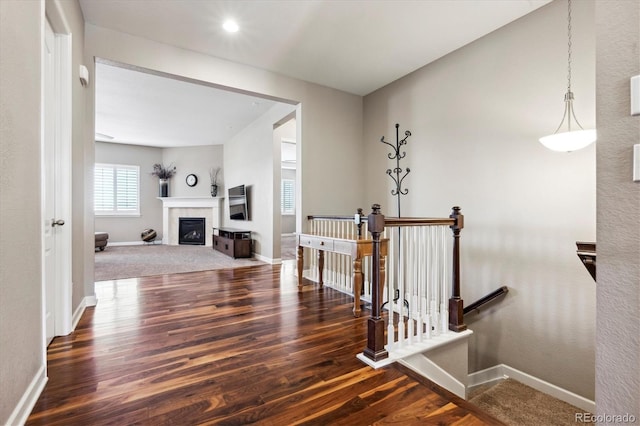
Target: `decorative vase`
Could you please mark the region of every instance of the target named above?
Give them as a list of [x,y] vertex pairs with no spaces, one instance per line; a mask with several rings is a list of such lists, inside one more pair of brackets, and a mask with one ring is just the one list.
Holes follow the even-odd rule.
[[159,197],[168,197],[168,179],[159,179]]
[[216,197],[217,196],[218,186],[214,184],[212,184],[211,187],[211,195],[212,197]]

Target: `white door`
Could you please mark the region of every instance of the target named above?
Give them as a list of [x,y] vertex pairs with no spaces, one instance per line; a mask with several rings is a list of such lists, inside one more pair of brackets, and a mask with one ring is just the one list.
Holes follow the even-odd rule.
[[43,326],[46,345],[55,337],[68,334],[72,331],[71,296],[71,227],[70,223],[71,209],[71,75],[71,35],[54,34],[52,27],[47,19],[43,47],[43,108],[42,112],[43,134],[41,150],[42,225],[43,223],[42,256]]
[[44,91],[43,120],[44,129],[43,133],[42,164],[43,173],[42,178],[43,228],[43,282],[45,329],[45,345],[49,345],[55,334],[55,316],[56,261],[56,233],[57,229],[55,214],[55,105],[54,97],[55,89],[55,36],[48,21],[46,21],[44,56]]

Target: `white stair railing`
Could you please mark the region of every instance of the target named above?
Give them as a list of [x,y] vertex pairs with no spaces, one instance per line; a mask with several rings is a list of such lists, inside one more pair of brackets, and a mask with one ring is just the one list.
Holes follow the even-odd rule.
[[[358,236],[359,229],[354,216],[309,216],[308,229],[310,234],[327,237],[354,240],[361,238],[369,238],[366,221],[361,223],[360,232],[361,237]],[[324,285],[353,296],[353,275],[352,260],[350,256],[333,252],[325,252],[324,257],[323,277]],[[308,248],[310,252],[307,278],[315,282],[319,282],[318,257],[318,249]],[[370,302],[370,292],[371,288],[369,274],[371,258],[364,258],[362,265],[362,270],[365,274],[365,279],[363,285],[364,293],[361,297],[365,302]]]
[[390,239],[389,258],[385,286],[384,309],[388,312],[386,342],[385,347],[389,354],[448,332],[448,305],[451,294],[451,259],[447,254],[450,250],[447,237],[450,225],[431,222],[421,224],[384,228]]
[[[462,301],[460,297],[459,266],[459,235],[463,225],[463,217],[458,207],[454,207],[452,215],[448,218],[383,218],[384,227],[376,232],[381,240],[388,240],[388,255],[385,259],[386,271],[383,282],[375,284],[372,269],[376,263],[373,258],[365,257],[361,263],[364,276],[362,300],[373,304],[376,285],[384,287],[378,293],[378,307],[371,306],[372,318],[377,315],[374,327],[383,327],[379,333],[369,333],[369,336],[386,334],[384,342],[368,343],[364,355],[376,362],[388,356],[397,359],[413,354],[430,345],[434,339],[441,339],[466,329],[462,317]],[[371,239],[372,235],[368,233],[372,217],[364,218],[360,235],[354,218],[349,216],[309,216],[309,232],[314,235],[346,239]],[[353,279],[352,260],[349,256],[325,251],[323,274],[324,284],[345,293],[353,295]],[[308,278],[319,282],[318,261],[318,250],[311,249],[312,253]],[[386,316],[386,332],[382,319],[384,311]],[[453,230],[453,244],[450,238]]]

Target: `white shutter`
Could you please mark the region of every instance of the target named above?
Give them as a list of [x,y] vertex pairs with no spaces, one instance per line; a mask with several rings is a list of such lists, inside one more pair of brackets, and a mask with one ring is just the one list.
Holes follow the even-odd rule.
[[281,184],[281,213],[291,215],[295,214],[295,181],[288,179],[282,179]]
[[96,164],[94,176],[94,208],[96,212],[105,211],[114,211],[114,196],[115,192],[114,187],[114,182],[113,168]]
[[95,164],[95,170],[94,203],[96,215],[139,215],[139,166],[104,164]]

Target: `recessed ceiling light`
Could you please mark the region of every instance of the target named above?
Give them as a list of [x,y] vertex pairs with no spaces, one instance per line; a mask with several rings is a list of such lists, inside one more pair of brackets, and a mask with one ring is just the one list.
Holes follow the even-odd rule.
[[223,25],[223,28],[228,32],[234,33],[238,31],[239,29],[239,27],[237,23],[233,20],[229,19],[230,20],[225,21]]

